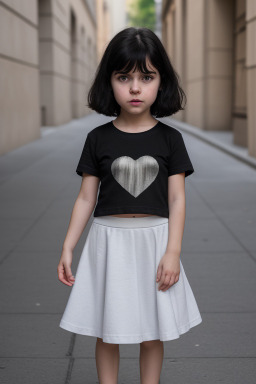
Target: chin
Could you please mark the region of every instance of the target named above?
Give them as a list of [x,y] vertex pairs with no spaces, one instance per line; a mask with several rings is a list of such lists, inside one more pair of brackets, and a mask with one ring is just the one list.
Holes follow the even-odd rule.
[[126,112],[130,113],[128,114],[135,115],[141,114],[146,111],[137,109],[132,111],[130,110]]

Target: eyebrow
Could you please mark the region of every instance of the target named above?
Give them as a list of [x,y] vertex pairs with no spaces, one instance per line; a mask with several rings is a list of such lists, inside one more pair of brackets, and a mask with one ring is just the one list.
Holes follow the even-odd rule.
[[[122,74],[129,74],[121,71],[115,71],[114,75],[117,76],[115,75]],[[154,71],[150,71],[146,73],[145,72],[145,76],[147,74],[156,74],[156,72]]]

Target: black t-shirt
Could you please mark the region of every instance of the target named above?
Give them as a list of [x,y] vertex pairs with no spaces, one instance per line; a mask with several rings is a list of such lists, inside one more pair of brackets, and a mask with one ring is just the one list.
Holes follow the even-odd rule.
[[168,176],[184,172],[186,177],[192,174],[194,170],[185,146],[182,135],[178,130],[159,121],[154,127],[146,131],[137,133],[129,133],[120,130],[110,121],[91,130],[87,135],[80,159],[75,172],[81,176],[85,173],[100,177],[100,188],[97,202],[94,212],[94,217],[108,215],[135,213],[158,215],[164,217],[169,217],[168,196]]

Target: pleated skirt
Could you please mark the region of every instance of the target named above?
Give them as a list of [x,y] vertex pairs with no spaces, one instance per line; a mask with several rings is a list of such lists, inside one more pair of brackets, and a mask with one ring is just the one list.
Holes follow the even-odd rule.
[[74,333],[102,338],[104,342],[116,344],[133,344],[156,339],[163,341],[176,339],[193,327],[201,323],[202,319],[197,303],[186,275],[180,258],[180,273],[178,281],[165,291],[158,290],[159,284],[156,280],[158,265],[166,250],[168,239],[168,218],[157,216],[150,216],[131,218],[125,217],[102,216],[94,217],[85,242],[75,275],[75,281],[73,285],[62,317],[59,326],[64,329]]

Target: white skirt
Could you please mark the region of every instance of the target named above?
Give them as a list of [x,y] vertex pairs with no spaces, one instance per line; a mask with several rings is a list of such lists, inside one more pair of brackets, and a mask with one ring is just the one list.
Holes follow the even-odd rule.
[[179,280],[166,291],[158,290],[158,283],[156,279],[157,269],[161,258],[165,253],[168,240],[168,218],[157,216],[149,216],[133,218],[108,216],[102,216],[93,218],[78,265],[75,278],[65,310],[59,325],[63,329],[74,333],[102,338],[104,342],[116,344],[132,344],[157,339],[164,341],[176,339],[193,327],[203,322],[190,285],[187,279],[181,260]]

